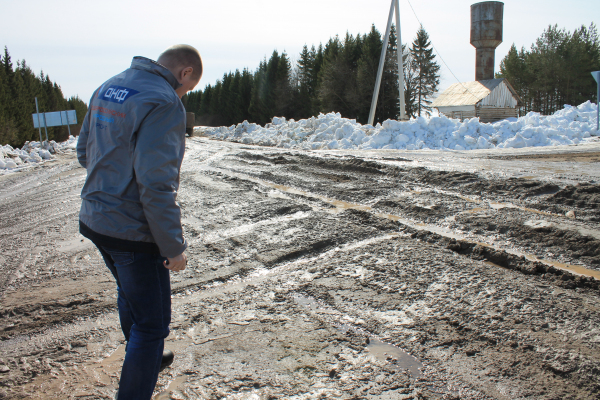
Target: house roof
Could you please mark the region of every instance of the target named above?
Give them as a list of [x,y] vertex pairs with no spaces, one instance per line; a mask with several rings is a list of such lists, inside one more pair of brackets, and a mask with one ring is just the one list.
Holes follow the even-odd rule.
[[511,84],[503,78],[497,79],[496,79],[458,83],[454,84],[449,87],[435,99],[431,105],[433,107],[458,106],[475,105],[485,98],[497,87],[504,81],[506,86],[518,103],[522,102]]

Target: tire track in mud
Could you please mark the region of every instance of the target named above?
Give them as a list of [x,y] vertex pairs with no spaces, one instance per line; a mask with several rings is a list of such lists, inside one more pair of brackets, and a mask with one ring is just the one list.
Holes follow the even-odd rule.
[[[187,271],[173,276],[174,312],[169,346],[179,355],[174,365],[159,377],[158,398],[297,398],[336,397],[343,398],[499,398],[589,398],[598,392],[599,333],[600,307],[595,280],[579,279],[513,255],[474,243],[483,233],[476,234],[458,228],[476,226],[476,222],[461,217],[496,212],[482,206],[494,200],[489,193],[424,183],[416,172],[411,179],[390,175],[389,166],[356,157],[317,156],[203,141],[189,140],[179,195],[190,260]],[[2,333],[6,346],[0,346],[0,367],[10,371],[0,374],[0,396],[11,398],[35,397],[37,393],[63,393],[67,397],[112,398],[122,355],[121,338],[114,311],[113,286],[94,249],[76,243],[76,219],[60,229],[53,220],[45,220],[38,235],[53,244],[64,243],[64,254],[45,247],[36,263],[41,267],[58,266],[52,277],[42,279],[41,289],[8,291],[2,299],[7,318],[22,320]],[[372,336],[411,353],[425,364],[421,381],[395,363],[393,357],[374,358],[365,340]],[[566,223],[561,215],[538,214],[527,210],[532,204],[508,193],[501,200],[525,209],[504,208],[518,219]],[[323,304],[327,312],[314,312],[293,300],[299,295],[310,296]],[[594,229],[593,220],[569,220],[573,229]],[[497,234],[490,242],[498,247],[513,245],[507,238]],[[21,219],[43,189],[23,202]],[[59,199],[46,205],[56,215],[60,206]],[[76,189],[77,179],[72,179],[65,188]],[[64,267],[78,265],[70,275]],[[350,330],[340,331],[339,325],[350,326]],[[439,231],[457,236],[443,237]],[[496,261],[496,266],[480,260]],[[40,327],[54,325],[54,330]]]
[[[443,171],[431,171],[416,167],[417,172],[409,171],[414,181],[407,184],[407,176],[394,180],[400,173],[396,169],[381,179],[381,170],[387,170],[389,166],[358,160],[333,160],[327,169],[338,171],[349,165],[346,175],[355,181],[359,179],[352,173],[359,172],[365,175],[371,184],[363,190],[352,189],[353,184],[323,185],[307,178],[299,179],[292,176],[303,168],[308,177],[313,171],[304,166],[295,168],[292,175],[281,167],[298,165],[297,158],[318,166],[321,176],[324,163],[320,157],[298,156],[286,152],[287,158],[278,153],[269,157],[262,155],[256,156],[244,151],[241,155],[229,156],[230,160],[259,160],[265,163],[269,162],[276,167],[267,173],[247,171],[248,175],[266,182],[280,184],[282,190],[290,190],[289,186],[297,188],[309,187],[304,195],[345,201],[360,209],[372,207],[386,211],[390,214],[406,216],[418,223],[428,223],[433,222],[437,225],[447,226],[452,230],[468,231],[472,241],[486,242],[486,237],[492,236],[495,241],[501,240],[511,247],[515,247],[523,253],[530,253],[541,259],[552,259],[556,253],[559,257],[558,264],[582,264],[586,266],[600,266],[600,242],[595,236],[589,236],[590,226],[597,227],[593,221],[595,216],[582,217],[578,211],[576,220],[564,216],[564,209],[562,214],[553,214],[531,208],[542,206],[540,193],[546,191],[547,183],[521,179],[508,179],[504,184],[500,181],[490,183],[491,193],[483,193],[480,189],[483,179],[475,174]],[[466,193],[477,193],[474,199],[447,189],[428,186],[425,193],[423,187],[427,182],[439,183],[448,177],[457,177],[456,182],[479,182],[475,192],[466,185]],[[545,223],[552,222],[552,227],[532,227],[526,225],[533,220]],[[522,198],[536,197],[538,203],[521,205]],[[514,193],[514,198],[503,198],[506,202],[497,202],[499,194]],[[462,215],[457,221],[457,216],[466,211],[474,214],[470,219]],[[465,200],[462,205],[455,199],[448,200],[449,195]],[[507,215],[513,209],[522,211],[519,215]],[[487,214],[487,220],[480,221],[478,214]],[[398,200],[390,199],[396,190]],[[481,207],[472,207],[469,203],[479,203]],[[542,216],[548,217],[550,221],[541,220]],[[378,170],[374,177],[368,174]],[[581,230],[587,230],[587,234],[581,234]],[[423,201],[417,197],[427,197]],[[549,251],[550,246],[556,250]],[[451,186],[459,185],[451,182]],[[398,185],[402,188],[398,193]],[[597,184],[595,190],[600,190]],[[288,181],[287,187],[283,186]]]
[[[524,259],[518,257],[518,263],[526,265],[522,268],[519,269],[526,274],[535,273],[542,275],[546,275],[547,273],[550,275],[556,275],[560,276],[567,277],[567,281],[571,280],[573,277],[551,268],[543,267],[537,264],[531,263]],[[579,282],[575,285],[563,285],[566,287],[587,287],[588,284],[591,284],[590,287],[598,289],[593,280],[588,281],[578,278]],[[495,251],[493,254],[487,256],[491,258],[498,262],[498,258],[502,258],[502,257],[511,259],[511,257],[506,257],[506,254],[498,254],[499,252]],[[475,258],[481,258],[483,252],[481,250],[481,245],[474,253]],[[306,192],[302,193],[297,189],[290,191],[292,194],[301,196],[307,194]],[[281,159],[281,156],[277,156],[278,164],[284,164]],[[281,182],[279,177],[275,176],[275,181],[278,185]],[[514,268],[516,267],[508,263],[503,267]],[[505,389],[503,389],[499,392],[495,394],[501,396],[503,390],[507,393]],[[255,177],[258,176],[254,175],[250,180],[257,182]],[[321,197],[323,196],[316,195],[309,194],[310,197]],[[596,384],[592,384],[591,390],[593,391],[596,390],[594,386]],[[339,179],[336,181],[347,181],[351,179]],[[267,177],[271,178],[274,176],[271,172]],[[242,177],[238,174],[235,178],[242,179]],[[265,161],[266,157],[262,157],[264,158],[260,158],[260,161]],[[265,175],[257,175],[261,177],[260,178],[264,179]],[[470,351],[468,351],[468,354],[477,354]],[[471,250],[478,246],[470,246]],[[513,393],[508,396],[510,398],[515,394]],[[561,277],[560,281],[564,281],[565,279]],[[267,182],[267,185],[272,184],[271,182]],[[445,247],[449,243],[444,243]],[[534,268],[531,269],[532,264]],[[565,382],[562,383],[564,386]],[[522,211],[527,211],[526,209]],[[439,237],[435,239],[439,239]]]
[[[553,275],[550,279],[557,276],[565,281],[576,281],[576,287],[587,287],[598,288],[593,278],[600,279],[600,272],[577,265],[571,265],[557,261],[540,258],[510,249],[499,248],[496,244],[490,243],[484,238],[479,238],[468,240],[465,234],[449,229],[442,229],[438,226],[407,219],[397,214],[379,213],[376,208],[385,208],[391,204],[379,201],[372,207],[333,199],[320,195],[258,179],[252,176],[214,167],[209,170],[246,180],[301,197],[316,199],[334,206],[338,211],[349,209],[373,212],[376,216],[398,222],[413,233],[413,237],[428,237],[429,242],[440,242],[443,247],[456,248],[464,254],[470,254],[480,259],[485,259],[503,267],[520,270],[527,274],[536,273],[543,274],[547,272]],[[564,230],[554,229],[555,234],[563,237],[567,236],[571,238],[570,242],[579,246],[582,250],[584,257],[591,253],[592,266],[597,264],[600,259],[600,240],[571,232],[565,235]],[[519,226],[510,228],[506,227],[499,227],[506,232],[513,233],[513,237],[524,237],[543,242],[546,237],[535,234],[537,230]],[[491,203],[491,209],[514,208],[524,212],[541,213],[535,210],[512,205],[513,204]],[[427,213],[433,209],[422,207],[415,207]],[[515,236],[511,229],[525,231]],[[545,241],[554,242],[556,241],[551,237]],[[452,221],[457,221],[456,216],[451,216]],[[479,221],[471,226],[479,227]],[[461,197],[455,194],[450,193],[451,196]],[[416,233],[423,230],[428,233]],[[587,230],[593,234],[597,231]],[[543,213],[544,215],[551,216],[551,214]],[[464,217],[461,221],[467,221]],[[471,251],[475,247],[475,252]],[[467,200],[473,202],[476,200]]]

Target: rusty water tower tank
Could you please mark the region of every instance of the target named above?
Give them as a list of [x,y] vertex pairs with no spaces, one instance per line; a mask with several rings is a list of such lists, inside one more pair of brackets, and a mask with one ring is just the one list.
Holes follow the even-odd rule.
[[503,11],[504,3],[496,1],[487,1],[471,5],[471,31],[470,42],[476,49],[476,81],[494,79],[495,53],[495,49],[502,43],[503,33]]

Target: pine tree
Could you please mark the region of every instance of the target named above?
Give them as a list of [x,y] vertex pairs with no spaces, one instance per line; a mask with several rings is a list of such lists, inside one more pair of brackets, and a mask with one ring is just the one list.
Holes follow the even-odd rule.
[[311,105],[311,115],[317,115],[321,109],[321,106],[317,95],[319,88],[319,80],[320,72],[322,68],[324,61],[324,50],[322,44],[320,43],[316,52],[314,50],[314,45],[311,49],[311,51],[314,55],[314,62],[312,71],[311,76],[312,98]]
[[71,127],[71,131],[74,136],[78,135],[84,119],[88,108],[85,102],[77,96],[71,96],[67,101],[67,110],[76,110],[77,125]]
[[285,50],[277,60],[277,65],[272,67],[276,69],[275,70],[273,85],[273,96],[274,102],[272,110],[272,116],[289,116],[292,109],[292,101],[291,68],[290,62]]
[[499,72],[496,77],[505,78],[511,83],[523,101],[522,112],[536,111],[548,115],[560,109],[566,104],[575,106],[595,97],[596,85],[589,71],[600,70],[600,40],[595,24],[592,23],[588,29],[584,26],[571,33],[554,25],[547,28],[531,47],[529,51],[523,48],[518,53],[514,44],[506,56],[502,59]]
[[388,44],[382,77],[378,102],[376,113],[376,118],[381,121],[389,119],[399,119],[399,98],[398,75],[397,46],[396,28],[392,23]]
[[[0,72],[0,145],[5,144],[11,144],[15,143],[17,136],[17,130],[11,117],[11,111],[9,107],[10,101],[10,95],[9,78],[6,72],[5,65],[5,58],[0,55],[0,65],[1,63]],[[9,54],[5,47],[5,57]],[[12,65],[10,70],[12,73]]]
[[[0,59],[0,144],[10,144],[19,148],[24,142],[39,139],[38,131],[33,128],[32,114],[35,113],[35,97],[39,98],[41,112],[68,110],[72,105],[77,106],[76,110],[81,121],[87,109],[85,103],[79,101],[68,102],[64,97],[60,86],[42,72],[37,77],[24,60],[17,61],[15,69],[7,48],[5,47],[4,54]],[[67,126],[48,128],[48,137],[52,140],[62,140],[67,138],[68,129]]]
[[359,106],[359,97],[356,91],[356,72],[358,60],[357,55],[360,55],[360,51],[356,49],[360,42],[357,42],[352,35],[347,34],[343,44],[337,36],[329,41],[325,47],[324,56],[324,62],[319,74],[319,87],[318,96],[321,107],[321,111],[328,112],[334,111],[340,112],[342,116],[350,118],[356,118]]
[[259,67],[255,73],[253,79],[253,84],[249,109],[250,116],[249,121],[261,124],[266,124],[269,120],[269,111],[267,103],[268,90],[267,79],[267,62],[266,59],[259,64]]
[[209,114],[217,126],[222,125],[220,110],[221,98],[221,94],[223,86],[221,81],[219,79],[212,89],[212,95],[210,101],[209,110]]
[[253,82],[253,77],[248,69],[244,69],[242,72],[241,78],[239,82],[239,86],[237,90],[240,96],[240,100],[241,104],[242,112],[241,122],[245,120],[250,120],[250,115],[249,111],[251,99]]
[[496,73],[496,78],[506,78],[512,85],[521,99],[527,102],[529,95],[526,83],[528,79],[527,74],[528,74],[528,70],[525,57],[525,51],[523,47],[519,53],[514,43],[513,43],[507,55],[501,60],[499,73]]
[[298,81],[297,96],[294,102],[295,106],[295,117],[299,119],[302,118],[307,118],[311,116],[311,100],[314,95],[314,90],[312,77],[315,61],[316,52],[314,46],[313,46],[310,52],[305,44],[297,62],[297,72],[296,72]]
[[[380,32],[372,25],[371,32],[363,37],[362,54],[358,62],[357,79],[357,87],[361,100],[357,120],[362,123],[367,123],[369,115],[373,92],[375,85],[381,52],[383,44]],[[377,114],[375,118],[375,122],[383,122],[381,119],[381,114]]]
[[404,44],[403,47],[404,77],[405,99],[405,112],[407,117],[412,118],[416,117],[418,112],[417,105],[417,89],[416,91],[418,74],[418,68],[410,51]]
[[203,91],[201,100],[200,105],[199,114],[196,118],[196,122],[198,125],[209,126],[214,126],[212,120],[210,113],[210,104],[212,100],[212,87],[209,83]]
[[196,91],[192,91],[186,94],[182,99],[182,104],[185,97],[186,101],[184,104],[186,111],[195,113],[198,116],[200,112],[200,108],[202,97],[203,92],[200,90]]
[[[373,26],[368,34],[354,36],[348,32],[342,41],[337,35],[330,39],[325,46],[304,46],[292,71],[287,54],[274,51],[269,59],[264,59],[253,74],[244,69],[241,75],[229,73],[213,86],[208,85],[200,95],[199,117],[203,124],[212,125],[238,123],[244,120],[266,125],[274,116],[283,116],[287,118],[307,118],[322,112],[339,112],[344,117],[355,118],[362,123],[367,123],[382,46],[381,33]],[[397,118],[399,114],[397,50],[395,25],[391,31],[376,117],[377,123],[389,118]],[[406,110],[413,117],[418,111],[415,99],[417,92],[417,72],[421,73],[421,68],[415,68],[415,57],[403,46],[403,52]],[[421,107],[427,102],[428,93],[422,89],[436,90],[424,85],[430,83],[420,75]],[[188,108],[194,107],[191,93],[188,100]]]
[[427,33],[421,25],[412,44],[410,51],[417,70],[416,84],[415,88],[416,94],[416,115],[421,116],[422,112],[427,112],[429,115],[431,101],[430,99],[437,90],[440,82],[439,76],[440,67],[435,60],[435,56]]

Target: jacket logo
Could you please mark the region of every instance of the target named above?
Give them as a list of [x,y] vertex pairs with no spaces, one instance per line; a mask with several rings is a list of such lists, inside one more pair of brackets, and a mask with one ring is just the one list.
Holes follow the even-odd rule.
[[140,92],[129,88],[119,86],[110,86],[104,91],[99,94],[99,99],[121,104],[124,102],[130,97]]
[[105,116],[98,114],[93,114],[95,115],[93,116],[101,121],[109,123],[113,123],[114,122],[114,118],[105,117]]

